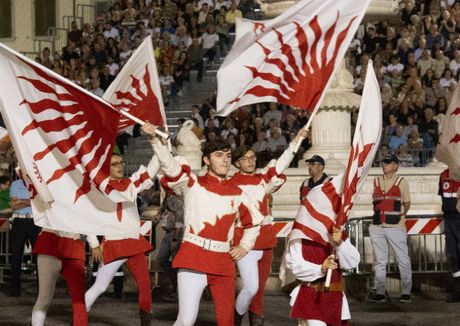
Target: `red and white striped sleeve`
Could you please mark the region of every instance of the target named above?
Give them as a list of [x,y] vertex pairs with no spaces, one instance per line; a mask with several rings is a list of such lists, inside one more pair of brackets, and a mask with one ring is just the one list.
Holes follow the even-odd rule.
[[284,152],[277,160],[273,160],[261,171],[261,175],[264,181],[267,185],[267,192],[270,193],[276,192],[286,181],[286,176],[282,173],[288,168],[292,161],[295,156],[295,143],[291,142],[288,147]]

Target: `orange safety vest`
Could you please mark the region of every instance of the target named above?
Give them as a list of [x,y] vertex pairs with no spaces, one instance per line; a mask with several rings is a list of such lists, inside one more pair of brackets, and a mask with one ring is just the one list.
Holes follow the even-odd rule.
[[374,214],[373,221],[375,225],[386,224],[397,224],[400,222],[402,214],[401,211],[401,191],[399,185],[403,177],[397,177],[396,181],[388,191],[384,192],[380,184],[379,178],[374,178],[374,187],[373,198]]

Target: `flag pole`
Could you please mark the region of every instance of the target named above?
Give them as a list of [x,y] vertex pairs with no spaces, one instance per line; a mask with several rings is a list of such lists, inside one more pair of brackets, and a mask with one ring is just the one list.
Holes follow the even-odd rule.
[[[303,128],[303,129],[307,131],[312,123],[313,118],[317,112],[318,112],[319,108],[312,112],[312,114],[307,122]],[[297,143],[294,151],[296,154],[300,147],[302,142],[305,138],[302,139],[302,140]]]
[[[136,117],[124,110],[119,110],[120,114],[121,114],[139,124],[142,126],[146,123],[146,122]],[[165,139],[169,139],[169,134],[156,129],[155,132],[157,135]]]

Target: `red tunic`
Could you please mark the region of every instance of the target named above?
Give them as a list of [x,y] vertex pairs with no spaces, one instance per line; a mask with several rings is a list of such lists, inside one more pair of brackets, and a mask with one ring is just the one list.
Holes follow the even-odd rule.
[[[243,204],[242,190],[228,180],[220,180],[209,174],[197,177],[191,173],[189,165],[182,165],[180,174],[173,178],[165,177],[161,180],[163,187],[184,195],[185,209],[185,233],[195,234],[200,237],[216,241],[229,243],[233,237],[234,226],[239,207]],[[218,252],[207,250],[191,242],[183,241],[181,246],[173,262],[173,268],[179,268],[190,269],[211,274],[230,276],[235,276],[235,267],[229,252]],[[245,244],[251,248],[256,236],[246,238]],[[252,223],[245,225],[250,228]]]
[[33,254],[39,254],[53,256],[60,259],[74,259],[85,260],[85,247],[83,242],[79,239],[74,239],[59,235],[52,232],[42,231],[39,235],[35,243],[33,250]]
[[[324,321],[327,325],[334,326],[338,326],[343,325],[341,318],[342,312],[343,291],[333,291],[325,292],[317,291],[313,288],[302,284],[295,302],[292,308],[290,316],[294,318],[306,320],[311,319]],[[325,246],[313,241],[302,239],[302,254],[304,259],[315,264],[322,264],[326,258],[331,254],[331,246]],[[340,266],[332,272],[331,283],[341,282]],[[317,280],[324,282],[325,278]]]
[[[278,174],[274,166],[267,169],[263,172],[250,175],[237,173],[230,179],[233,182],[250,196],[250,198],[259,204],[259,211],[265,218],[253,249],[258,250],[271,249],[275,247],[277,243],[276,238],[276,233],[272,225],[272,218],[270,214],[270,209],[269,204],[270,198],[270,194],[278,190],[286,181],[286,176],[282,174]],[[240,222],[235,229],[235,233],[233,241],[233,245],[237,246],[240,242],[244,232],[243,224],[246,224],[246,220],[250,220],[251,218],[250,212],[243,206],[239,212]]]
[[139,238],[137,239],[130,238],[118,240],[105,240],[102,242],[103,250],[103,255],[104,263],[107,264],[111,262],[119,259],[128,258],[135,255],[147,253],[153,250],[151,245],[143,236],[139,236]]

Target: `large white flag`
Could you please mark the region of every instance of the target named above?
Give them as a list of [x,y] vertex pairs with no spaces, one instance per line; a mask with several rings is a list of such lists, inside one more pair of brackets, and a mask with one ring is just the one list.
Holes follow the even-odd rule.
[[242,105],[264,102],[277,102],[313,112],[317,109],[333,74],[339,65],[356,31],[371,0],[302,0],[274,19],[262,21],[236,20],[236,41],[218,72],[217,114],[225,116]]
[[346,172],[334,178],[330,181],[313,189],[308,193],[297,214],[290,237],[290,239],[306,238],[320,243],[327,244],[334,225],[339,227],[345,223],[353,206],[354,198],[359,192],[371,167],[380,142],[382,123],[382,105],[379,87],[371,61],[368,65],[365,83],[356,127]]
[[[120,116],[119,112],[101,99],[5,46],[0,43],[0,108],[18,159],[23,174],[30,183],[29,190],[33,191],[32,206],[35,223],[40,226],[63,231],[87,234],[124,234],[124,230],[129,226],[127,220],[120,221],[117,217],[117,203],[130,199],[121,193],[109,192],[110,161]],[[134,229],[133,236],[137,237],[138,233]]]
[[460,83],[459,83],[453,95],[452,100],[446,113],[446,117],[443,123],[436,151],[436,159],[446,164],[449,168],[449,175],[454,178],[460,181]]
[[[116,108],[123,110],[140,119],[161,127],[166,127],[166,118],[157,69],[151,38],[146,38],[133,54],[104,94],[103,98],[110,103]],[[127,117],[122,116],[118,127],[118,131],[129,129],[135,122]]]

